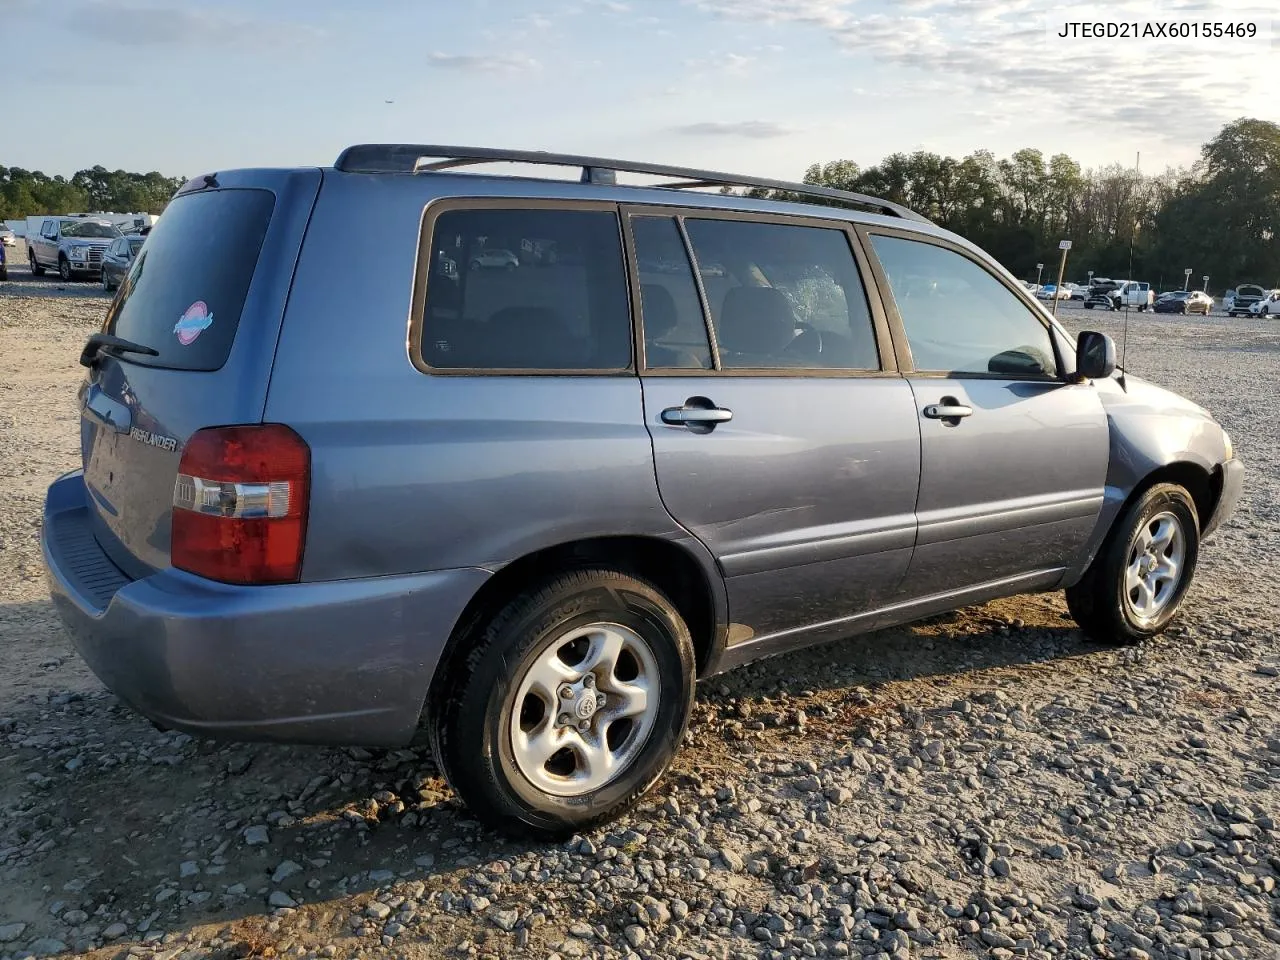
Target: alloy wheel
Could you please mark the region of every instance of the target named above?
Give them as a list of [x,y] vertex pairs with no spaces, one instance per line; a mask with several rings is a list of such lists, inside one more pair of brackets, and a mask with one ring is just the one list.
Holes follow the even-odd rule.
[[1130,546],[1125,568],[1124,599],[1136,620],[1148,624],[1156,620],[1177,594],[1182,577],[1186,548],[1186,538],[1181,521],[1174,513],[1166,511],[1153,516],[1137,530]]
[[642,750],[657,716],[661,685],[655,653],[639,633],[615,623],[597,623],[573,629],[546,646],[526,668],[511,706],[511,750],[518,771],[536,788],[554,796],[571,797],[595,792],[619,777]]

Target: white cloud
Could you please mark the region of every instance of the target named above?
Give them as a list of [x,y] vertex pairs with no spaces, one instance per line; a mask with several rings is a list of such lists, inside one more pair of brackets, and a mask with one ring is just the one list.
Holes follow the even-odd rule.
[[749,120],[732,122],[717,121],[701,122],[675,127],[673,132],[688,136],[737,137],[752,139],[772,139],[791,135],[794,131],[784,125],[771,121]]
[[[694,7],[715,16],[772,25],[807,25],[824,31],[844,53],[912,69],[924,84],[935,81],[955,95],[972,97],[974,110],[1005,122],[1053,114],[1090,119],[1104,137],[1109,125],[1123,124],[1125,133],[1182,141],[1210,136],[1220,125],[1244,113],[1266,110],[1264,62],[1275,58],[1264,49],[1255,54],[1226,42],[1169,48],[1146,41],[1048,43],[1045,30],[1047,14],[1063,12],[1056,0],[721,0],[685,0]],[[1243,7],[1256,9],[1261,4],[1168,0],[1110,0],[1105,7],[1109,19],[1155,19],[1162,13],[1195,12],[1203,18],[1226,20]],[[897,88],[885,94],[908,92]]]
[[451,54],[440,52],[428,53],[427,60],[429,65],[439,68],[471,72],[503,72],[507,73],[520,72],[538,69],[539,65],[538,61],[523,55],[500,54],[496,55],[461,54]]
[[144,4],[121,3],[114,0],[84,0],[76,3],[57,5],[67,27],[95,38],[127,46],[182,45],[200,46],[223,45],[263,46],[305,42],[322,36],[324,32],[310,25],[264,19],[223,10],[166,6],[154,3]]

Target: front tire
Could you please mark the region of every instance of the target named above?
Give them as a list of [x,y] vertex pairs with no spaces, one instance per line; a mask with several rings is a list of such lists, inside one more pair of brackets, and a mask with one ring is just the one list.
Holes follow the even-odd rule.
[[58,272],[60,279],[64,282],[70,282],[72,277],[72,273],[69,262],[65,257],[59,257]]
[[1135,643],[1163,632],[1179,610],[1193,579],[1199,551],[1199,519],[1193,499],[1183,487],[1173,484],[1155,484],[1133,503],[1116,523],[1083,578],[1065,591],[1069,612],[1086,634],[1099,643],[1120,645]]
[[695,666],[690,632],[674,605],[651,584],[616,570],[592,569],[563,573],[515,597],[487,622],[462,639],[468,652],[454,664],[429,709],[429,735],[440,769],[473,814],[484,823],[511,835],[548,839],[559,838],[614,819],[630,808],[665,773],[683,736],[693,703]]

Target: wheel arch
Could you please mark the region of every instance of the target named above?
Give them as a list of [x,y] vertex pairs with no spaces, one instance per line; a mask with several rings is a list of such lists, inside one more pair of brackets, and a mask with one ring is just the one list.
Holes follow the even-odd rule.
[[568,570],[602,566],[628,573],[652,583],[672,601],[689,627],[695,651],[697,676],[713,673],[727,636],[727,599],[722,580],[709,555],[702,559],[695,550],[701,547],[667,539],[642,536],[611,536],[573,540],[538,550],[502,566],[477,591],[458,618],[437,665],[422,713],[425,720],[442,684],[446,683],[460,657],[466,653],[466,638],[504,603],[536,582]]
[[1186,489],[1195,504],[1199,529],[1203,531],[1216,509],[1223,491],[1224,477],[1220,466],[1209,469],[1195,460],[1181,458],[1153,467],[1120,496],[1114,488],[1109,488],[1104,514],[1090,543],[1090,549],[1077,568],[1064,577],[1062,585],[1069,586],[1080,580],[1106,542],[1112,531],[1133,504],[1151,488],[1162,483],[1173,483]]

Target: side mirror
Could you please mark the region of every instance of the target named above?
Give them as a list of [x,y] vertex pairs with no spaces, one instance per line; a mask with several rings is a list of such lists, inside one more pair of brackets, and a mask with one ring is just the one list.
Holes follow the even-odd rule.
[[1115,345],[1111,337],[1103,333],[1086,331],[1079,334],[1077,339],[1076,370],[1079,377],[1091,379],[1101,379],[1111,376],[1116,370],[1117,362]]

